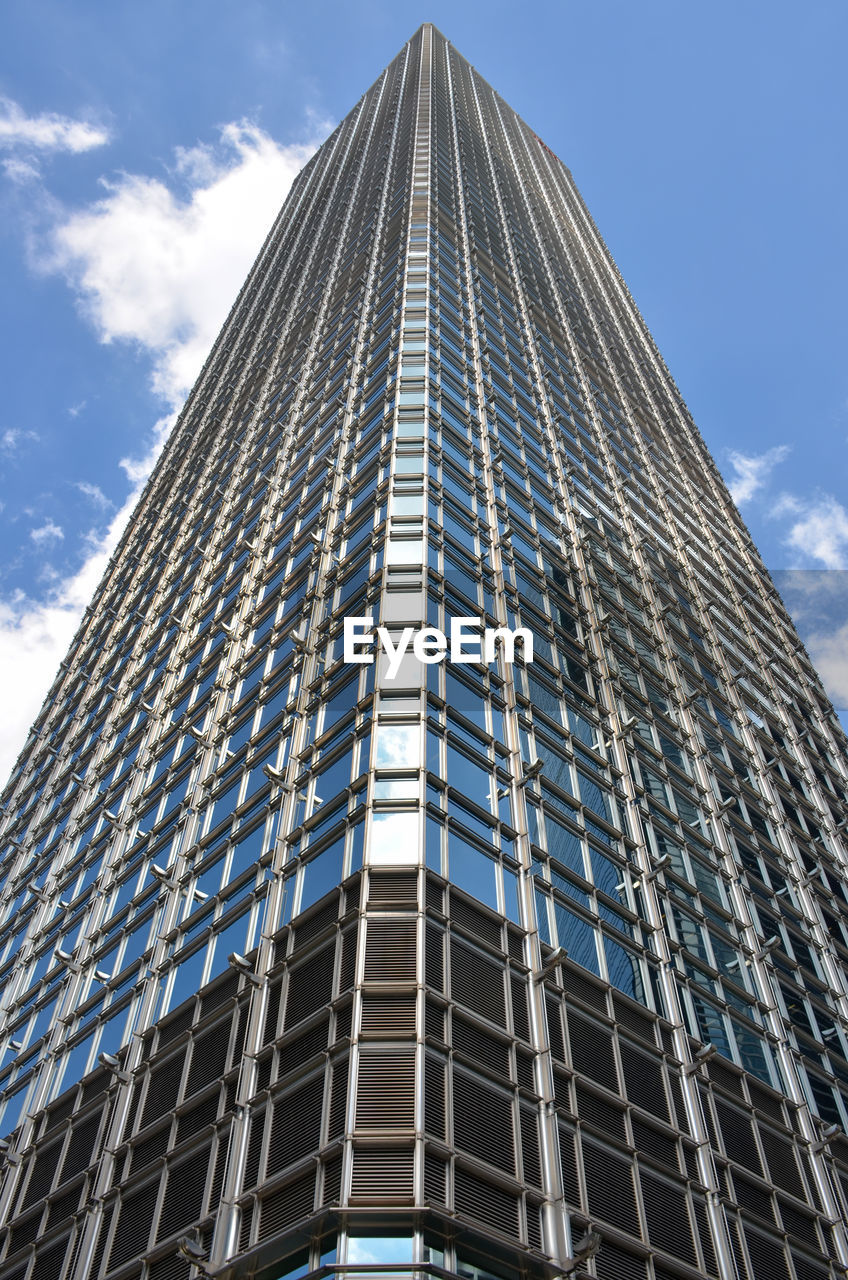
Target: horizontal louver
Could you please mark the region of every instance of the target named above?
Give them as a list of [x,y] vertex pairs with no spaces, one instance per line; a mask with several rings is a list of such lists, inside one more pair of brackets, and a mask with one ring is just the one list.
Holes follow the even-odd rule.
[[62,1149],[62,1141],[58,1140],[40,1151],[32,1162],[31,1169],[23,1198],[19,1206],[19,1211],[42,1199],[49,1191],[53,1183],[57,1165]]
[[512,1103],[510,1097],[502,1094],[487,1086],[480,1077],[468,1075],[455,1070],[453,1076],[453,1124],[455,1145],[510,1174],[515,1173],[515,1164]]
[[725,1150],[729,1157],[753,1172],[761,1174],[762,1168],[754,1137],[752,1122],[749,1116],[716,1097],[713,1102],[720,1127]]
[[625,1131],[624,1112],[582,1085],[578,1081],[576,1087],[577,1112],[581,1120],[623,1141],[625,1140]]
[[377,905],[387,903],[417,904],[417,873],[376,873],[372,871],[369,877],[368,898],[369,905]]
[[191,1226],[201,1218],[203,1194],[211,1151],[211,1145],[191,1154],[191,1158],[168,1170],[167,1183],[157,1231],[157,1239],[162,1239]]
[[325,1206],[338,1205],[341,1199],[342,1157],[338,1156],[326,1163],[324,1167],[322,1202]]
[[638,1238],[640,1234],[631,1164],[605,1148],[601,1148],[583,1139],[583,1160],[589,1212]]
[[68,1248],[69,1236],[36,1251],[36,1257],[30,1276],[30,1280],[54,1280],[61,1274],[62,1268]]
[[659,1060],[639,1051],[622,1039],[619,1043],[622,1065],[627,1095],[631,1102],[665,1121],[669,1121],[669,1109],[667,1097],[664,1089],[662,1068]]
[[510,1059],[509,1044],[454,1013],[452,1020],[452,1048],[486,1067],[504,1079],[508,1079],[510,1074]]
[[98,1145],[97,1140],[101,1119],[100,1113],[74,1124],[59,1179],[60,1184],[89,1166],[96,1158]]
[[191,1059],[185,1093],[186,1098],[223,1075],[226,1067],[228,1043],[231,1023],[227,1021],[218,1025],[195,1039],[192,1046]]
[[192,1271],[191,1264],[177,1252],[158,1259],[149,1265],[147,1280],[192,1280]]
[[298,1088],[285,1095],[274,1103],[267,1161],[267,1176],[271,1176],[320,1147],[321,1118],[324,1089],[324,1077],[323,1072]]
[[425,1099],[425,1128],[432,1135],[442,1140],[446,1137],[445,1126],[446,1111],[445,1106],[445,1071],[443,1061],[429,1055],[425,1059],[425,1083],[424,1087]]
[[416,923],[414,919],[375,918],[367,921],[365,965],[365,981],[379,981],[414,982],[416,975]]
[[534,1108],[523,1105],[520,1108],[521,1146],[521,1152],[524,1181],[536,1187],[541,1187],[542,1179],[537,1114]]
[[683,1190],[673,1186],[643,1168],[640,1175],[643,1202],[651,1244],[669,1254],[694,1266],[697,1262],[693,1241],[686,1196]]
[[444,1162],[429,1152],[425,1152],[424,1163],[424,1192],[425,1200],[438,1205],[445,1205],[446,1195],[445,1180],[446,1166]]
[[445,936],[443,930],[428,921],[426,926],[425,939],[425,980],[428,987],[440,993],[444,991],[444,965],[443,952]]
[[356,956],[358,933],[358,927],[354,926],[345,931],[341,937],[341,957],[339,975],[339,993],[342,994],[352,989],[355,981]]
[[364,1148],[354,1151],[351,1193],[352,1202],[391,1204],[396,1203],[411,1204],[413,1197],[413,1151],[409,1150]]
[[604,1240],[595,1259],[595,1270],[598,1280],[647,1280],[647,1263],[641,1258],[637,1257],[610,1241]]
[[177,1101],[184,1059],[184,1055],[179,1055],[151,1069],[142,1118],[142,1128],[152,1121],[171,1112]]
[[164,1155],[168,1147],[171,1129],[170,1122],[135,1144],[132,1149],[131,1166],[132,1173],[136,1173]]
[[794,1145],[790,1139],[781,1136],[764,1127],[760,1127],[760,1138],[772,1180],[776,1185],[801,1199],[806,1199],[796,1158]]
[[452,924],[456,924],[475,938],[485,942],[497,950],[502,950],[502,930],[499,921],[490,917],[463,898],[453,888],[450,892],[450,914]]
[[505,1029],[506,1021],[503,967],[452,937],[451,942],[451,994],[456,1001]]
[[559,998],[550,995],[546,995],[545,1003],[550,1050],[553,1056],[561,1062],[566,1062],[561,1010],[562,1006]]
[[527,983],[525,979],[514,974],[510,974],[510,981],[513,1029],[515,1036],[525,1041],[530,1040],[527,988]]
[[179,1116],[177,1125],[176,1142],[179,1143],[213,1123],[217,1116],[219,1101],[219,1091],[217,1090],[189,1110]]
[[363,996],[361,1030],[364,1037],[402,1038],[415,1035],[416,1019],[416,1005],[414,995],[377,997],[367,995]]
[[733,1183],[736,1203],[747,1211],[770,1223],[774,1223],[775,1219],[772,1197],[766,1189],[758,1185],[735,1170],[733,1176]]
[[454,1205],[458,1214],[475,1219],[509,1236],[519,1237],[519,1205],[517,1197],[501,1188],[487,1182],[458,1165],[454,1172]]
[[299,1035],[291,1037],[284,1037],[278,1048],[278,1072],[281,1077],[301,1068],[327,1048],[329,1028],[329,1017],[327,1016]]
[[638,1152],[647,1154],[677,1173],[679,1167],[677,1143],[674,1138],[633,1116],[632,1120],[633,1142]]
[[390,1054],[362,1055],[359,1061],[356,1102],[356,1131],[406,1131],[414,1128],[415,1075],[415,1063],[414,1050]]
[[743,1229],[751,1263],[752,1280],[790,1280],[786,1256],[781,1242],[774,1237],[768,1236],[750,1227],[746,1224]]
[[611,1033],[572,1011],[569,1011],[568,1020],[571,1060],[576,1071],[618,1093],[618,1079],[613,1053],[613,1045]]
[[273,1193],[260,1202],[257,1240],[266,1240],[291,1227],[311,1215],[314,1205],[315,1182],[316,1176],[314,1171],[310,1170],[307,1174]]
[[335,944],[320,949],[308,962],[290,970],[284,1027],[288,1029],[330,1003],[332,998],[333,976],[335,956]]
[[328,1141],[333,1141],[344,1133],[345,1126],[349,1065],[349,1059],[346,1055],[343,1059],[335,1061],[332,1068],[330,1098],[328,1110],[328,1116],[327,1135]]
[[108,1259],[110,1270],[145,1251],[147,1247],[158,1191],[159,1184],[157,1180],[140,1189],[128,1192],[121,1202],[118,1214],[118,1219]]

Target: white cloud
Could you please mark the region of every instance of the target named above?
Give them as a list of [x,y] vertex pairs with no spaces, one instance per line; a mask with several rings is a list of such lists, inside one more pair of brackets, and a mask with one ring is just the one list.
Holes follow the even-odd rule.
[[732,450],[728,455],[729,461],[735,473],[729,482],[730,493],[737,506],[749,501],[757,491],[764,487],[772,470],[787,457],[790,451],[789,446],[781,445],[773,448],[760,455],[748,455]]
[[0,98],[0,147],[26,151],[81,153],[101,146],[109,141],[110,134],[104,127],[88,122],[53,113],[43,113],[37,116],[27,116],[19,104],[8,98]]
[[[102,538],[91,538],[82,567],[72,576],[54,584],[46,601],[18,594],[0,603],[0,674],[4,713],[0,723],[0,781],[9,771],[43,700],[46,689],[69,645],[174,421],[181,401],[196,376],[297,172],[319,144],[317,136],[302,144],[282,146],[253,124],[242,121],[223,127],[219,145],[178,151],[173,188],[158,178],[127,173],[105,184],[105,196],[88,207],[70,213],[57,209],[49,250],[40,252],[39,269],[62,272],[103,342],[129,342],[151,361],[151,383],[171,411],[154,424],[145,456],[122,458],[121,465],[133,487]],[[329,132],[330,124],[313,125],[313,133]]]
[[5,779],[39,710],[48,686],[76,631],[84,609],[91,599],[137,499],[138,493],[134,491],[112,521],[107,532],[90,553],[77,573],[55,585],[46,601],[31,600],[20,593],[8,600],[0,602],[0,671],[3,675],[3,716],[0,720],[0,779]]
[[75,487],[85,496],[89,498],[94,505],[104,510],[114,505],[110,499],[106,496],[98,485],[89,482],[81,481],[76,483]]
[[172,408],[181,402],[193,382],[295,176],[315,148],[312,144],[282,146],[253,124],[243,121],[223,126],[218,147],[199,146],[178,151],[175,174],[179,186],[190,185],[184,198],[159,178],[129,173],[104,183],[106,195],[93,205],[69,215],[53,230],[51,255],[41,265],[64,273],[103,342],[124,341],[142,348],[153,359],[152,380],[154,389]]
[[810,657],[821,677],[828,694],[836,706],[848,709],[848,620],[841,627],[831,632],[814,632],[806,637],[806,644]]
[[812,499],[802,500],[791,494],[783,494],[775,505],[773,514],[777,516],[797,516],[784,540],[785,545],[809,560],[817,561],[828,569],[848,569],[848,510],[831,494],[821,494]]
[[18,184],[23,184],[35,181],[40,177],[40,171],[38,165],[35,161],[17,156],[4,158],[3,165],[3,170],[9,180]]
[[56,524],[52,519],[48,518],[43,525],[30,531],[30,538],[39,546],[43,546],[51,544],[64,539],[64,533],[61,527]]
[[28,441],[37,441],[39,438],[36,432],[17,428],[7,428],[0,437],[0,449],[8,455],[16,453]]

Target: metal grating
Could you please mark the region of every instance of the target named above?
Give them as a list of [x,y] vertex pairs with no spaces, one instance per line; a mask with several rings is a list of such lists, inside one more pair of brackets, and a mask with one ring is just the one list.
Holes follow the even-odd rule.
[[614,1092],[618,1093],[618,1078],[613,1052],[613,1040],[610,1032],[569,1009],[568,1016],[569,1041],[572,1064],[575,1070]]
[[647,1280],[647,1265],[644,1259],[636,1256],[609,1240],[604,1240],[595,1259],[595,1273],[598,1280]]
[[453,936],[450,941],[451,971],[451,994],[456,1001],[506,1030],[506,1013],[504,987],[503,967]]
[[759,1174],[763,1172],[754,1136],[753,1124],[750,1117],[720,1098],[714,1097],[714,1105],[726,1153],[730,1158],[751,1171]]
[[414,1049],[394,1053],[368,1054],[363,1053],[359,1060],[356,1101],[356,1130],[361,1131],[403,1131],[414,1129],[415,1077],[415,1060]]
[[260,1202],[257,1239],[261,1241],[266,1240],[290,1228],[310,1215],[314,1206],[316,1174],[313,1169],[301,1177],[269,1195]]
[[96,1159],[98,1145],[97,1140],[102,1118],[101,1112],[74,1123],[58,1181],[58,1185],[86,1169]]
[[650,1057],[629,1044],[624,1039],[620,1039],[619,1046],[627,1096],[630,1100],[641,1108],[666,1121],[669,1120],[668,1100],[664,1089],[662,1065],[658,1059]]
[[184,1053],[151,1068],[142,1117],[141,1126],[145,1127],[154,1120],[171,1112],[177,1101],[184,1060]]
[[414,982],[416,975],[416,923],[414,919],[370,918],[366,925],[365,981],[381,981]]
[[354,1151],[351,1190],[351,1201],[358,1202],[381,1204],[408,1204],[413,1202],[413,1150],[363,1148]]
[[679,1171],[678,1149],[677,1142],[672,1136],[650,1125],[633,1115],[631,1119],[634,1146],[640,1154],[645,1153],[675,1172]]
[[502,1078],[508,1078],[510,1073],[510,1056],[509,1045],[454,1011],[451,1024],[451,1040],[453,1049],[489,1069]]
[[453,1129],[455,1145],[500,1169],[511,1174],[515,1174],[515,1146],[513,1130],[512,1099],[489,1086],[478,1076],[453,1069]]
[[201,1218],[206,1176],[212,1150],[210,1142],[203,1148],[192,1152],[191,1156],[178,1165],[169,1167],[165,1192],[158,1223],[157,1238],[159,1240],[190,1227]]
[[333,977],[335,957],[335,944],[331,943],[318,951],[305,962],[290,970],[284,1026],[289,1029],[331,1002],[333,991]]
[[657,1177],[646,1169],[641,1169],[640,1176],[643,1205],[651,1244],[674,1257],[695,1266],[697,1261],[688,1211],[688,1202],[684,1191]]
[[626,1140],[624,1111],[586,1087],[579,1080],[576,1085],[576,1110],[581,1120],[622,1141]]
[[519,1237],[519,1199],[505,1190],[486,1181],[458,1164],[454,1170],[454,1207],[458,1213],[476,1220],[509,1236]]
[[363,1037],[380,1037],[385,1038],[414,1036],[416,1027],[416,1003],[414,995],[384,996],[380,997],[364,993],[362,1004],[361,1032]]
[[582,1143],[584,1171],[589,1211],[592,1215],[598,1217],[639,1238],[640,1234],[639,1220],[636,1207],[632,1165],[630,1161],[584,1138]]
[[322,1108],[324,1093],[324,1073],[313,1077],[304,1084],[280,1097],[274,1103],[267,1159],[266,1176],[270,1177],[320,1147]]
[[118,1219],[108,1257],[109,1270],[113,1270],[131,1258],[144,1252],[147,1248],[159,1186],[158,1179],[140,1188],[129,1190],[121,1200],[118,1212]]

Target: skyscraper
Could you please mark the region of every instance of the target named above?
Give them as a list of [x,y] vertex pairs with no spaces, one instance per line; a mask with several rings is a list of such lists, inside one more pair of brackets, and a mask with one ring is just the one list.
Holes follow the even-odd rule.
[[565,167],[431,25],[422,27],[300,174],[191,395],[13,773],[2,813],[2,1280],[187,1280],[192,1274],[279,1280],[324,1268],[506,1279],[567,1274],[609,1280],[834,1280],[846,1272],[848,1188],[848,903],[845,738],[727,491]]

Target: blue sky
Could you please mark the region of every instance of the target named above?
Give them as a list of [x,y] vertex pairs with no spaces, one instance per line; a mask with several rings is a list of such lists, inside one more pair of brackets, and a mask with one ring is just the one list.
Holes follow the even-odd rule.
[[774,569],[836,703],[848,708],[848,380],[845,300],[848,253],[848,178],[845,164],[847,7],[843,1],[717,0],[707,7],[673,0],[507,3],[321,2],[297,5],[267,0],[115,1],[13,0],[5,6],[0,71],[0,299],[2,394],[0,413],[0,675],[3,686],[0,774],[11,766],[155,452],[244,276],[294,173],[423,20],[433,21],[568,164],[770,566]]

